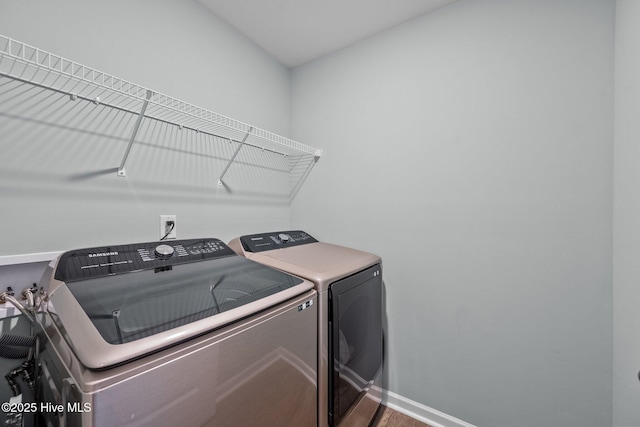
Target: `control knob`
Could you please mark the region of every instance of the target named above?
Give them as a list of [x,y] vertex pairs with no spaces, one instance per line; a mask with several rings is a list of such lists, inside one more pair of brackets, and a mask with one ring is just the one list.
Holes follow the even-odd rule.
[[289,235],[282,233],[278,235],[279,239],[284,243],[286,243],[291,239]]
[[159,259],[169,259],[174,253],[174,249],[171,245],[161,244],[156,247],[154,252],[155,252],[156,257]]

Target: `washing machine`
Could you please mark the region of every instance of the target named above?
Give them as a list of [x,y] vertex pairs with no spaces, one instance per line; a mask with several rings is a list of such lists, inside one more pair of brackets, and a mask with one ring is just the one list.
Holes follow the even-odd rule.
[[51,426],[254,426],[259,425],[316,426],[317,294],[312,283],[238,256],[219,239],[206,238],[96,247],[65,252],[50,264],[41,282],[44,303],[37,314],[36,387],[39,425]]
[[296,230],[247,235],[232,240],[228,245],[239,254],[262,264],[313,282],[318,294],[318,426],[368,426],[381,404],[381,376],[383,360],[382,303],[382,279],[381,258],[373,254],[337,245],[320,242],[304,231]]

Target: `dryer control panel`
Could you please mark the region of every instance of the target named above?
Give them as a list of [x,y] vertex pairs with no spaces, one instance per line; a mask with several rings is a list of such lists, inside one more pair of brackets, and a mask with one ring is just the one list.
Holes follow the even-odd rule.
[[243,247],[246,251],[255,253],[265,251],[319,242],[307,233],[300,230],[296,230],[292,231],[284,231],[264,233],[239,237]]

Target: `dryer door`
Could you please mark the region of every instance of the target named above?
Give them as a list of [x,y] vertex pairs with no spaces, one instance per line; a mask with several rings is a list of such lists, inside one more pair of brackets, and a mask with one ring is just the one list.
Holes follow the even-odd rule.
[[329,291],[331,325],[329,329],[329,393],[329,413],[330,425],[338,425],[358,400],[364,396],[380,373],[382,368],[383,349],[382,336],[382,285],[381,266],[378,264],[332,284]]

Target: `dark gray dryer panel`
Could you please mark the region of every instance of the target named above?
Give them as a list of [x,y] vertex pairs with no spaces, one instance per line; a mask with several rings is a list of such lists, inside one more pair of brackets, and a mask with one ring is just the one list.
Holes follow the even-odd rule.
[[329,294],[332,324],[329,330],[329,341],[331,349],[329,353],[333,355],[329,362],[329,411],[330,425],[337,425],[356,401],[365,393],[381,371],[383,362],[382,311],[382,278],[380,265],[375,265],[367,269],[332,284],[329,290]]
[[264,233],[244,236],[240,237],[240,242],[245,250],[253,253],[285,248],[319,242],[306,232],[299,230],[294,230],[292,231],[284,231]]

